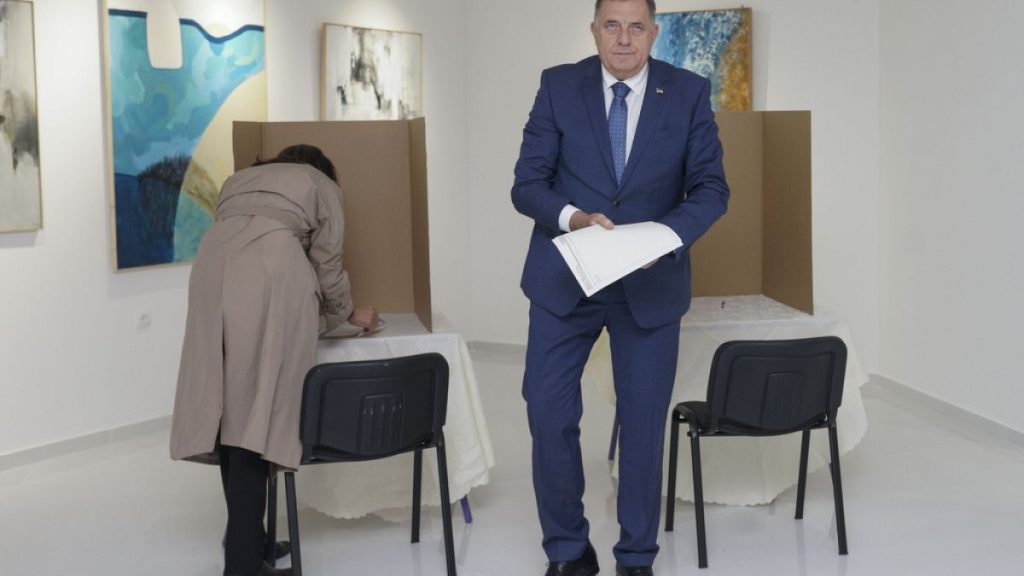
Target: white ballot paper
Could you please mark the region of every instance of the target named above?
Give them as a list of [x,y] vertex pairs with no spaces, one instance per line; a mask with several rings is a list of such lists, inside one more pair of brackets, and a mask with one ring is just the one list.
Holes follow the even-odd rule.
[[682,246],[682,242],[676,233],[665,225],[653,221],[633,224],[617,225],[611,230],[595,225],[558,236],[552,240],[588,298],[600,290],[650,262]]

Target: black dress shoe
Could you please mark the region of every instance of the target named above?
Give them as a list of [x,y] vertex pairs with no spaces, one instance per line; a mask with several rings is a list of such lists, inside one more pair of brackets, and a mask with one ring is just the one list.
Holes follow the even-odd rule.
[[[275,550],[274,555],[275,560],[279,560],[289,555],[291,550],[290,543],[289,541],[276,541],[275,544]],[[222,539],[222,547],[224,547],[226,542],[226,534]]]
[[279,560],[289,555],[291,550],[290,543],[289,541],[279,541],[275,543],[274,554],[275,559]]
[[273,568],[265,562],[263,562],[258,570],[254,573],[246,574],[225,573],[225,576],[292,576],[292,568]]
[[573,561],[549,562],[545,576],[592,576],[598,573],[599,569],[596,552],[590,543],[588,542],[586,549],[581,557]]
[[616,576],[653,576],[652,568],[647,566],[635,567],[626,567],[616,564]]
[[273,568],[264,562],[255,576],[292,576],[292,568]]

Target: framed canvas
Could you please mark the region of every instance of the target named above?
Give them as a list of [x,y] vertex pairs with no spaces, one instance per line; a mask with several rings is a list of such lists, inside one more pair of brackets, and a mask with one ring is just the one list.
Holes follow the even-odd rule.
[[752,109],[752,62],[751,39],[752,12],[749,7],[739,9],[662,13],[655,16],[661,31],[652,49],[652,56],[701,75],[710,80],[712,87],[712,108],[716,111],[748,111]]
[[203,235],[212,222],[221,185],[233,171],[232,124],[235,120],[266,121],[267,112],[263,0],[107,0],[105,11],[109,119],[112,166],[115,266],[118,270],[193,260]]
[[36,230],[42,227],[40,161],[37,122],[37,109],[34,40],[33,3],[17,0],[0,0],[0,232],[15,232]]
[[421,34],[362,28],[337,24],[324,24],[322,36],[323,48],[321,94],[321,120],[369,120],[410,119],[423,115],[422,98],[422,38]]

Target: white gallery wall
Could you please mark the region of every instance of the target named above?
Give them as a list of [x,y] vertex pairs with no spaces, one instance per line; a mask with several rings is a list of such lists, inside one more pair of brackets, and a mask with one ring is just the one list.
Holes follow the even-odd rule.
[[880,307],[880,373],[891,379],[1024,432],[1024,390],[1021,373],[1021,330],[1024,325],[1024,282],[1022,217],[1024,212],[1024,78],[1019,35],[1024,23],[1024,3],[999,0],[967,2],[948,0],[907,0],[882,3],[880,69],[881,84]]
[[[43,193],[44,229],[36,233],[0,234],[0,455],[167,416],[172,406],[186,307],[187,265],[113,273],[108,164],[102,77],[101,2],[81,0],[35,0],[36,51]],[[424,34],[424,67],[431,225],[434,231],[431,249],[435,309],[445,311],[451,322],[458,322],[468,286],[458,280],[466,258],[464,183],[466,85],[464,0],[302,0],[266,0],[269,120],[317,120],[319,115],[320,29],[323,21],[420,32]],[[141,314],[149,315],[149,327],[137,327]]]
[[[112,274],[111,228],[108,217],[108,158],[105,152],[99,12],[96,3],[67,1],[35,1],[36,58],[44,229],[36,233],[0,235],[0,264],[3,302],[0,312],[0,353],[3,380],[0,405],[0,454],[163,415],[170,397],[167,389],[174,366],[173,354],[183,327],[181,296],[186,272],[184,268],[164,268],[145,274]],[[136,312],[149,311],[153,322],[148,330],[135,330]]]
[[[812,110],[814,288],[816,304],[823,311],[843,316],[849,324],[862,364],[873,373],[877,368],[878,292],[878,0],[851,2],[836,0],[755,0],[742,3],[753,10],[754,107],[758,110]],[[478,0],[469,3],[469,153],[468,160],[471,246],[470,293],[474,309],[472,339],[521,344],[526,339],[528,303],[517,286],[532,223],[514,211],[509,196],[521,135],[544,68],[581,59],[596,52],[588,27],[594,13],[592,0],[550,2],[546,0]],[[737,7],[735,1],[659,0],[659,12]]]

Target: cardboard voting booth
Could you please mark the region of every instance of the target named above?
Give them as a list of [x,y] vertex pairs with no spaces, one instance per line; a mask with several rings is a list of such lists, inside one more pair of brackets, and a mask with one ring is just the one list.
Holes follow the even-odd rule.
[[[431,307],[425,135],[424,119],[404,121],[236,122],[234,126],[234,157],[236,170],[250,165],[258,158],[271,158],[286,146],[305,142],[319,147],[334,161],[343,193],[346,220],[345,265],[351,276],[354,302],[374,306],[386,314],[415,312],[425,327],[431,329]],[[811,156],[810,111],[763,112],[719,112],[716,117],[724,150],[726,175],[732,192],[727,214],[691,249],[694,296],[764,295],[788,306],[814,314],[811,232]]]
[[342,192],[345,217],[345,267],[350,276],[353,301],[358,305],[374,306],[383,313],[415,313],[428,330],[432,329],[425,136],[425,121],[421,118],[405,121],[263,122],[235,122],[233,136],[235,170],[249,166],[257,160],[271,158],[286,146],[303,143],[319,147],[334,163]]
[[691,249],[694,296],[723,296],[761,294],[809,314],[814,313],[811,232],[811,152],[810,111],[765,112],[719,112],[716,117],[724,150],[725,173],[731,190],[728,212]]

